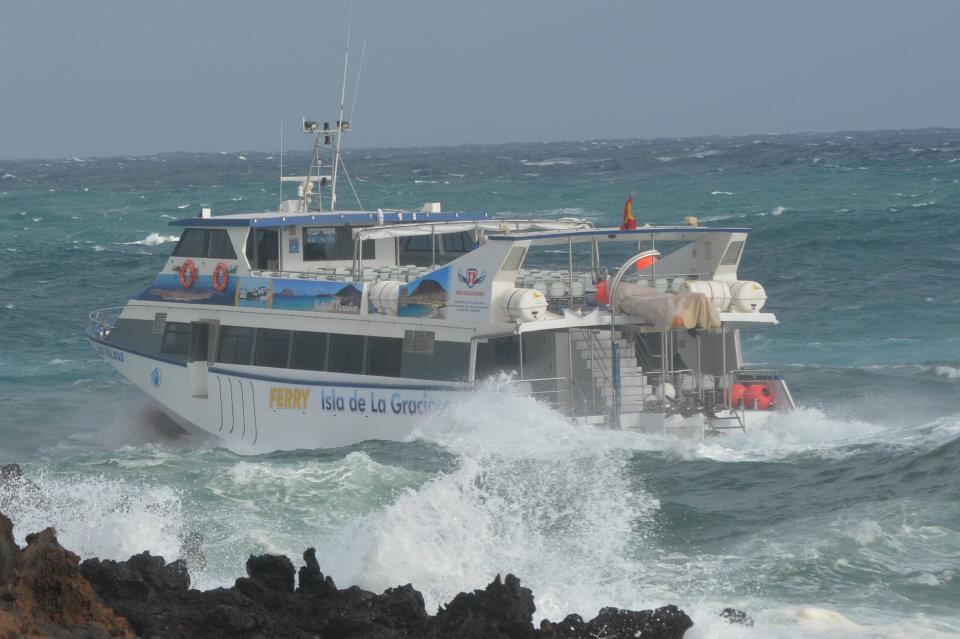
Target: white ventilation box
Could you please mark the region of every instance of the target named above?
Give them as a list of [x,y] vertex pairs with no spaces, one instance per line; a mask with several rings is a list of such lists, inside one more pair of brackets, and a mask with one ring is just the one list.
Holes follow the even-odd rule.
[[442,209],[440,202],[428,202],[423,205],[421,212],[426,213],[440,213]]

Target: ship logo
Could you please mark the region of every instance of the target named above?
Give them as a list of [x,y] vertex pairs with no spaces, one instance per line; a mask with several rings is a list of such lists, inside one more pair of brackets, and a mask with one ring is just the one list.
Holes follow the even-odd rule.
[[472,289],[475,286],[484,282],[486,277],[486,272],[480,272],[475,268],[468,268],[465,273],[458,270],[458,280],[466,285],[467,287]]
[[150,380],[154,387],[159,387],[162,381],[161,377],[161,373],[159,368],[154,368],[150,375]]

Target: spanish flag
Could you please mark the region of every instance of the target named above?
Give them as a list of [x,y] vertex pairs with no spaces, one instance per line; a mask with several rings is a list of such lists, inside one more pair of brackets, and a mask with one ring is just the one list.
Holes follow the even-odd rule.
[[623,222],[621,226],[621,230],[636,230],[637,226],[636,220],[633,214],[632,207],[633,209],[633,195],[631,194],[625,202],[623,212]]

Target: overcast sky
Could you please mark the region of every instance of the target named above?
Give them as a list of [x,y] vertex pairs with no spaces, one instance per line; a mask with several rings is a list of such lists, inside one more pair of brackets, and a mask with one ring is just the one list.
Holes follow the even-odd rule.
[[[351,63],[355,72],[363,35],[369,37],[350,146],[420,145],[945,126],[960,126],[960,0],[666,0],[660,1],[354,0]],[[336,120],[345,36],[346,1],[0,0],[0,158],[96,156],[174,151],[278,150],[280,117],[286,117],[286,148],[306,148],[306,139],[296,133],[300,113],[319,120]]]

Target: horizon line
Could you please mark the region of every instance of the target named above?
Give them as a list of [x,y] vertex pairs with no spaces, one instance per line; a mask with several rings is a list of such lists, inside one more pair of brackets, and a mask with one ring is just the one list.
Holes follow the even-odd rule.
[[[749,138],[759,136],[773,137],[815,135],[833,135],[875,133],[899,133],[929,131],[960,131],[960,126],[933,126],[920,127],[867,129],[843,129],[827,131],[808,130],[804,131],[772,132],[758,132],[738,134],[708,134],[680,136],[632,137],[613,137],[555,140],[543,141],[532,140],[501,142],[466,142],[449,144],[370,146],[353,146],[342,150],[342,154],[355,150],[384,150],[449,149],[465,147],[500,147],[514,145],[546,145],[555,144],[638,141],[653,142],[664,140],[678,141],[688,140],[723,139]],[[240,149],[236,150],[196,151],[174,150],[145,153],[119,153],[110,155],[68,156],[53,157],[49,156],[6,158],[0,157],[0,162],[7,162],[89,160],[105,160],[134,157],[139,158],[155,157],[165,155],[224,155],[248,153],[280,154],[279,150]],[[309,153],[309,149],[285,150],[284,154],[295,153]]]

